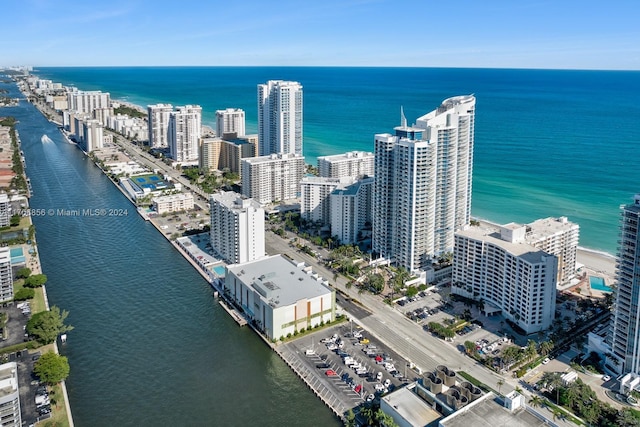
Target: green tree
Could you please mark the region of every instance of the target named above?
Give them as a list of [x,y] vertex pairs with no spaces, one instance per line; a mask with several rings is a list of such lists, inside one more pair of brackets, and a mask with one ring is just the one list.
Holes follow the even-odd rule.
[[52,306],[50,310],[34,314],[31,319],[27,322],[26,329],[27,333],[35,337],[37,341],[43,344],[49,344],[54,343],[58,336],[73,329],[73,327],[64,324],[69,312],[65,310],[61,311],[57,306]]
[[539,396],[535,395],[531,397],[531,398],[529,401],[530,406],[534,408],[540,407],[542,404],[542,400]]
[[35,290],[33,289],[27,288],[23,288],[19,290],[14,294],[14,300],[17,301],[23,301],[25,300],[34,298],[35,294]]
[[471,355],[476,350],[476,346],[474,342],[468,340],[464,342],[464,346],[467,354]]
[[59,355],[51,351],[49,351],[41,356],[34,364],[34,372],[40,380],[50,385],[54,385],[66,379],[69,375],[70,369],[67,357]]
[[539,344],[539,351],[541,355],[545,356],[550,353],[553,349],[554,345],[553,341],[544,341]]
[[21,278],[25,279],[29,277],[31,274],[31,269],[27,268],[28,267],[24,267],[17,270],[16,274],[16,278],[20,279]]
[[525,355],[528,361],[529,361],[534,358],[537,354],[536,343],[532,340],[528,340],[528,342],[527,346],[525,350]]
[[20,215],[16,214],[10,217],[10,225],[11,227],[15,227],[19,225],[20,223],[21,218]]
[[498,393],[500,393],[501,388],[505,383],[506,382],[502,379],[499,379],[496,384],[497,384],[498,388]]
[[345,417],[345,426],[348,427],[355,427],[357,424],[355,415],[352,409],[351,410],[350,408]]
[[418,294],[418,289],[414,286],[409,286],[406,290],[406,296],[409,298],[413,297]]
[[36,274],[38,275],[33,275],[26,278],[24,284],[24,286],[34,288],[43,286],[47,281],[47,276],[44,274]]

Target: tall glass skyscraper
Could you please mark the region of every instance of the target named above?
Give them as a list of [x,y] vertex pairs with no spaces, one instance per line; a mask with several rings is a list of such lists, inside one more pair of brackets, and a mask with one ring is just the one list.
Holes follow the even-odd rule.
[[622,363],[622,373],[633,373],[640,374],[640,254],[640,235],[638,228],[640,221],[640,194],[636,194],[632,204],[621,206],[620,234],[616,273],[616,287],[612,327],[610,336],[612,352],[615,358]]
[[264,156],[272,154],[295,154],[302,155],[303,131],[303,103],[302,86],[299,82],[276,80],[258,85],[258,127],[259,155]]
[[475,96],[469,95],[446,99],[437,109],[419,118],[414,126],[408,126],[403,113],[401,126],[395,128],[395,134],[376,134],[374,143],[375,173],[373,212],[373,233],[372,248],[375,253],[411,271],[423,270],[429,266],[433,257],[453,249],[455,231],[470,222],[475,108]]

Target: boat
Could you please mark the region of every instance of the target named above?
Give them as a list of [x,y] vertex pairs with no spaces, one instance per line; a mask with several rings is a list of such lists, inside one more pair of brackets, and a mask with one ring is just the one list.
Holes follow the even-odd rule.
[[53,139],[52,141],[46,134],[43,134],[41,138],[41,142],[44,143],[53,143]]

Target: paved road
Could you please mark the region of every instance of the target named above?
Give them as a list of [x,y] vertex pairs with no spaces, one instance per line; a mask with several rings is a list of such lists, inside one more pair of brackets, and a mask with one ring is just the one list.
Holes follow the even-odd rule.
[[[353,315],[354,321],[368,330],[386,345],[394,349],[400,356],[412,362],[424,372],[432,370],[437,366],[443,364],[454,370],[464,370],[482,382],[493,388],[498,389],[497,383],[501,378],[506,382],[500,389],[501,393],[513,390],[518,385],[517,380],[510,378],[504,378],[465,356],[455,347],[458,343],[448,343],[425,332],[422,327],[408,319],[399,311],[382,302],[380,298],[367,293],[360,294],[353,289],[346,289],[347,278],[339,276],[333,281],[334,273],[321,264],[318,259],[289,246],[290,239],[298,236],[289,233],[283,238],[267,230],[265,237],[267,254],[285,254],[296,260],[303,261],[312,266],[316,272],[328,279],[332,285],[360,303],[366,316],[362,316],[362,312],[354,310],[352,305],[346,307],[345,311]],[[339,298],[340,303],[344,303],[344,298]]]

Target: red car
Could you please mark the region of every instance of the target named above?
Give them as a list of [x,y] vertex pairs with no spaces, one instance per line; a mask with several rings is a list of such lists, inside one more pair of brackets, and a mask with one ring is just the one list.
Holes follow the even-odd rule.
[[355,392],[359,394],[362,390],[362,385],[357,385],[354,389]]
[[334,371],[335,370],[329,369],[324,373],[328,376],[334,376],[338,374]]

